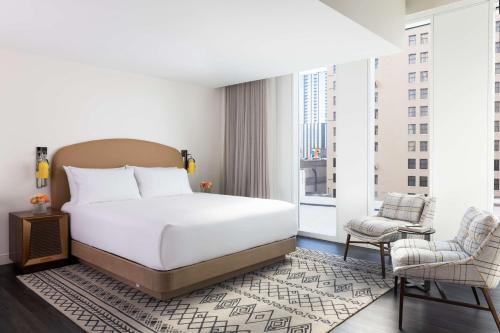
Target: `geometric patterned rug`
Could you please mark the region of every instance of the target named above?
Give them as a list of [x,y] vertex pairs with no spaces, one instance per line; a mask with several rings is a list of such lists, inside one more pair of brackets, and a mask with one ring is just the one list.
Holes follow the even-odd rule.
[[375,300],[393,287],[393,278],[390,273],[382,280],[379,265],[371,262],[350,258],[345,263],[342,257],[313,250],[299,248],[282,261],[206,288],[166,301],[160,301],[121,283],[83,264],[77,264],[20,276],[18,278],[27,286],[87,332],[241,332],[280,332],[294,333],[327,332]]

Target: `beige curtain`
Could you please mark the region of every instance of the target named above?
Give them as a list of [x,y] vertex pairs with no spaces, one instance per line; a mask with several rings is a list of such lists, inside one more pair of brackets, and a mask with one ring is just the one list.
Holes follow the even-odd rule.
[[269,190],[266,136],[267,136],[266,105],[266,84],[265,80],[261,80],[225,87],[225,129],[224,160],[224,194],[265,198],[269,198]]

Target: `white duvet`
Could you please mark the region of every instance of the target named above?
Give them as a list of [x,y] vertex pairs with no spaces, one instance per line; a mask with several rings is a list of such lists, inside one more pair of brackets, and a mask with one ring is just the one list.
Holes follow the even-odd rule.
[[133,200],[96,203],[81,205],[65,204],[61,209],[71,215],[71,238],[78,241],[157,270],[169,270],[211,259],[294,236],[297,232],[297,218],[295,206],[283,201],[198,193]]

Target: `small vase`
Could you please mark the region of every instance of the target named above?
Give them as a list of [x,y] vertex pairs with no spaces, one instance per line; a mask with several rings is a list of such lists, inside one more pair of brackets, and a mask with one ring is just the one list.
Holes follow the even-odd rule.
[[33,213],[36,214],[43,214],[47,213],[47,204],[45,203],[40,203],[38,204],[34,204],[33,207]]

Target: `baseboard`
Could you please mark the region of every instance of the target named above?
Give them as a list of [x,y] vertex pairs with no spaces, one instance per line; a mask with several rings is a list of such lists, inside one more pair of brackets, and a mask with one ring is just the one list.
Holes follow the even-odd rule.
[[4,265],[12,263],[12,262],[9,258],[9,254],[0,254],[0,265]]

